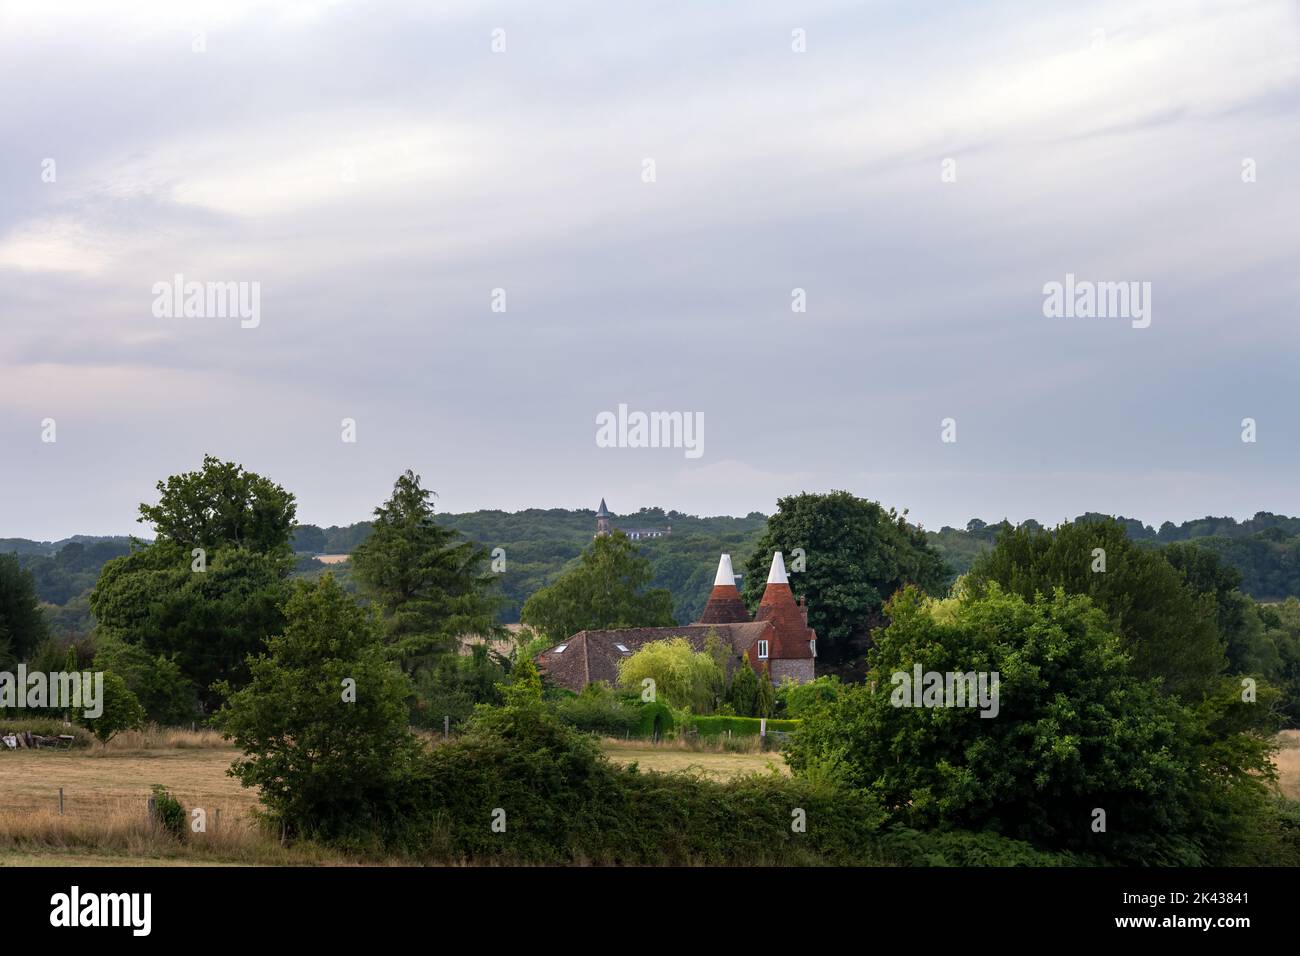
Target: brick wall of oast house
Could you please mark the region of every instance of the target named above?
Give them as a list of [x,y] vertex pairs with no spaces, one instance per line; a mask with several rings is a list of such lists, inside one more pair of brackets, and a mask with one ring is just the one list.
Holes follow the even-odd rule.
[[785,679],[790,678],[801,684],[809,682],[815,679],[815,658],[787,660],[769,660],[770,673],[773,684],[779,687]]

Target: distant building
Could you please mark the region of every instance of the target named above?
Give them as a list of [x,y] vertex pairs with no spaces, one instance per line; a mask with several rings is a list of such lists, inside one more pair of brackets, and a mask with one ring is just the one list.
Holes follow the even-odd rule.
[[608,511],[603,497],[596,515],[597,525],[595,537],[610,535],[615,530],[620,531],[633,541],[637,540],[657,538],[671,534],[671,525],[662,528],[615,529],[611,528],[610,520],[612,516]]
[[757,612],[752,621],[737,588],[729,554],[722,554],[711,594],[698,622],[683,626],[579,631],[565,642],[540,653],[536,659],[540,670],[555,684],[579,693],[594,680],[617,684],[619,662],[650,642],[682,637],[696,650],[703,650],[710,635],[715,633],[729,651],[728,676],[747,658],[756,672],[768,671],[776,685],[789,678],[801,684],[815,679],[816,633],[807,626],[807,606],[797,602],[789,585],[781,552],[774,553],[767,584]]

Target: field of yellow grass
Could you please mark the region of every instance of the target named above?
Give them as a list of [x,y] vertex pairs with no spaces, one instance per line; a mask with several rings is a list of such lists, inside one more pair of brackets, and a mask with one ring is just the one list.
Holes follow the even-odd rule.
[[[123,736],[109,746],[67,751],[27,750],[0,753],[0,865],[335,865],[345,865],[352,861],[310,845],[286,847],[254,824],[251,813],[257,798],[226,773],[238,752],[210,732],[156,731]],[[693,747],[674,741],[658,744],[607,740],[601,746],[614,762],[660,772],[684,771],[722,781],[747,773],[789,773],[780,754]],[[202,807],[207,813],[207,832],[193,835],[182,845],[155,830],[145,809],[153,784],[162,784],[188,808]],[[1300,799],[1300,730],[1279,734],[1277,762],[1282,792],[1292,799]],[[64,814],[58,815],[58,788],[64,788]]]
[[1281,749],[1276,753],[1275,762],[1279,772],[1279,784],[1283,794],[1291,800],[1300,800],[1300,730],[1288,730],[1280,733],[1277,741]]

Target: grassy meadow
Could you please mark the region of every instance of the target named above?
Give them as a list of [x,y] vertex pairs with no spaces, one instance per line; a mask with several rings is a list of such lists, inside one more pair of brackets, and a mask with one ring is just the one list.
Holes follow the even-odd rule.
[[[60,865],[155,866],[190,865],[357,865],[357,860],[306,843],[283,847],[275,837],[254,824],[256,797],[225,772],[238,752],[209,731],[155,730],[122,734],[105,748],[99,745],[66,751],[30,750],[0,752],[0,866]],[[685,772],[718,780],[754,773],[789,773],[779,753],[686,744],[672,740],[657,744],[639,741],[605,740],[602,745],[611,760],[622,765],[636,764],[642,771]],[[165,785],[189,810],[199,806],[207,812],[207,830],[179,843],[150,825],[145,808],[152,785]],[[1300,799],[1300,729],[1280,733],[1277,760],[1282,792],[1293,799]],[[64,814],[58,812],[58,788],[64,788]],[[380,865],[401,861],[377,859],[363,862]]]

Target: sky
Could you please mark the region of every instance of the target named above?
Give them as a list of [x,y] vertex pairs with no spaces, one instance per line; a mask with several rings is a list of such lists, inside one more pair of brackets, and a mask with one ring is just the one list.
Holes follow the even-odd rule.
[[[0,0],[0,538],[148,532],[134,521],[158,480],[216,455],[271,477],[297,495],[299,521],[325,525],[365,520],[406,467],[420,473],[443,511],[608,506],[621,515],[649,505],[698,514],[772,513],[781,495],[843,488],[901,510],[930,529],[972,518],[1057,521],[1095,510],[1159,522],[1270,511],[1300,515],[1300,5],[1294,0],[1121,0],[1117,2],[566,2],[327,2]],[[601,443],[597,419],[622,407],[704,422],[696,449]],[[1068,280],[1149,289],[1148,314],[1047,315],[1045,287]],[[256,319],[207,304],[191,315],[160,300],[178,274],[184,283],[232,283],[257,302]]]

